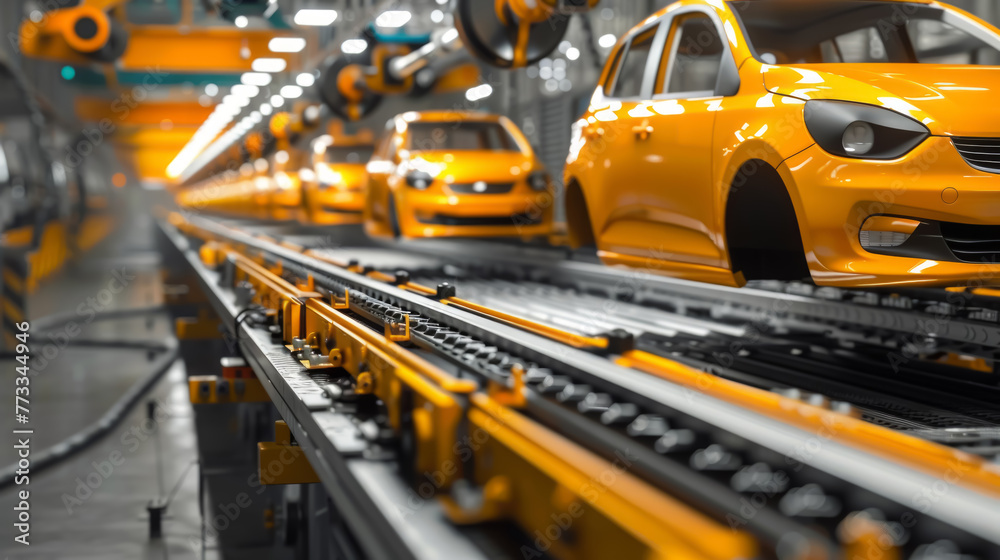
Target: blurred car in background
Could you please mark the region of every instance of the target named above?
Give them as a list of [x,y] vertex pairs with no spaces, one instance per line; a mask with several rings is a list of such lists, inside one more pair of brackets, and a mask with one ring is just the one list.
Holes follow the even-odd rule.
[[529,238],[549,235],[553,227],[553,186],[549,175],[521,131],[507,118],[491,114],[447,111],[406,112],[390,120],[367,168],[369,179],[364,213],[366,230],[371,236],[396,237],[514,237]]
[[371,158],[374,150],[371,131],[363,131],[355,135],[333,134],[320,136],[312,142],[312,166],[299,172],[306,218],[309,223],[325,225],[362,223],[367,179],[366,166]]

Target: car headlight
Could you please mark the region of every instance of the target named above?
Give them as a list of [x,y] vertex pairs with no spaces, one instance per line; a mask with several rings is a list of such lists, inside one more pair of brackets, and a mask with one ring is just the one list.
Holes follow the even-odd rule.
[[815,141],[826,151],[835,155],[853,158],[882,160],[895,159],[906,154],[926,139],[931,133],[922,123],[892,110],[874,106],[849,102],[818,100],[811,100],[806,103],[804,116],[807,129]]
[[434,180],[434,177],[429,173],[421,171],[411,171],[406,177],[406,181],[408,185],[419,190],[425,190],[430,187]]
[[545,191],[549,186],[550,182],[550,178],[547,173],[539,171],[531,174],[528,179],[528,183],[533,190],[538,191]]

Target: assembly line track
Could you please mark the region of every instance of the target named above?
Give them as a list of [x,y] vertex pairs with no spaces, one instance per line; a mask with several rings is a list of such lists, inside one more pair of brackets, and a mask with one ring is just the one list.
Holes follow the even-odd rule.
[[[236,245],[255,249],[272,257],[323,275],[364,294],[453,328],[541,365],[572,373],[598,387],[607,387],[630,396],[632,401],[653,410],[673,410],[694,418],[767,449],[786,455],[803,448],[811,451],[800,459],[810,467],[901,504],[911,504],[913,497],[940,481],[937,477],[831,439],[825,439],[816,447],[817,434],[653,376],[617,365],[602,356],[574,349],[554,341],[450,307],[430,298],[397,288],[306,255],[299,251],[267,241],[203,218],[194,217],[189,220],[193,226]],[[989,542],[1000,543],[996,527],[1000,526],[1000,499],[957,484],[938,500],[929,515],[955,527],[959,527]],[[578,263],[550,263],[550,267],[565,281],[589,280],[606,284],[608,276]],[[692,296],[705,297],[706,292],[695,291],[686,283],[639,274],[640,279],[652,286],[660,286],[664,281],[679,292],[690,291]],[[816,303],[787,295],[779,299],[789,300],[792,307],[818,312]],[[711,287],[702,287],[709,293],[715,293],[724,298],[733,293]],[[752,292],[749,297],[764,301],[764,296]]]

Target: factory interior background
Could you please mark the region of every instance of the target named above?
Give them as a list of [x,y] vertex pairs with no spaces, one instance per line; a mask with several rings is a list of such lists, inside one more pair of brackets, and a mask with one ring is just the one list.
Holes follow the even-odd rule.
[[[673,2],[664,0],[537,1],[493,0],[10,0],[0,3],[0,197],[3,344],[0,348],[0,557],[41,559],[602,558],[841,558],[953,560],[1000,558],[1000,430],[996,264],[977,280],[969,260],[941,265],[938,283],[922,283],[888,264],[862,281],[841,270],[790,282],[781,260],[781,279],[726,269],[729,257],[713,254],[668,274],[651,262],[673,252],[640,224],[582,234],[570,224],[581,203],[565,180],[595,141],[658,139],[648,119],[678,106],[669,94],[641,103],[631,121],[602,128],[594,94],[621,39]],[[909,75],[905,64],[866,79],[780,75],[784,61],[763,60],[782,97],[795,100],[796,91],[876,86],[910,99],[941,93],[950,115],[913,123],[940,137],[932,122],[961,127],[954,137],[999,137],[994,97],[958,97],[965,85],[994,92],[1000,48],[977,57],[981,70]],[[1000,225],[993,166],[951,151],[924,157],[935,205],[955,185],[958,204],[905,228],[861,233],[870,252],[894,259],[892,235],[950,239],[952,222]],[[470,130],[486,156],[459,166],[449,154],[410,161],[398,178],[392,140],[422,129],[429,143],[447,144]],[[429,186],[453,164],[450,209],[477,197],[524,188],[535,206],[503,201],[503,216],[433,209]],[[614,203],[642,205],[660,195],[634,186],[652,177],[622,165],[607,197],[590,203],[591,215],[615,215]],[[881,181],[877,217],[922,208],[923,201],[889,187],[894,169],[868,167],[847,177]],[[950,0],[948,4],[1000,26],[1000,4],[992,0]],[[750,7],[743,21],[702,48],[728,54],[726,33],[765,32]],[[722,0],[684,0],[695,15],[724,9]],[[644,257],[623,257],[622,238],[646,243]],[[681,165],[709,155],[678,141]],[[329,184],[353,182],[338,198],[321,199]],[[662,51],[675,38],[665,32],[644,39]],[[840,224],[822,222],[815,239],[841,234]],[[779,221],[777,202],[756,215],[760,222]],[[777,159],[817,150],[818,136]],[[868,34],[839,48],[873,49]],[[522,152],[497,164],[497,144]],[[954,169],[964,158],[978,170],[974,179]],[[806,41],[786,20],[774,32]],[[963,146],[954,147],[1000,154],[1000,144]],[[397,178],[415,197],[392,199]],[[690,121],[683,133],[694,135],[713,121]],[[684,243],[712,245],[715,234],[692,236]],[[387,205],[372,200],[377,188],[390,192]],[[765,136],[748,124],[735,137]],[[727,112],[761,110],[750,101]],[[489,178],[499,166],[516,178]],[[834,208],[833,195],[812,204]]]

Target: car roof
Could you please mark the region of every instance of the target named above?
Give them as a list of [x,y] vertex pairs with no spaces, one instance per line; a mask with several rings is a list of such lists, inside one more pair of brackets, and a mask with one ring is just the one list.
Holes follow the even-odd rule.
[[414,111],[397,115],[396,119],[401,119],[407,122],[449,122],[460,121],[497,122],[501,119],[499,115],[484,112],[474,111]]

